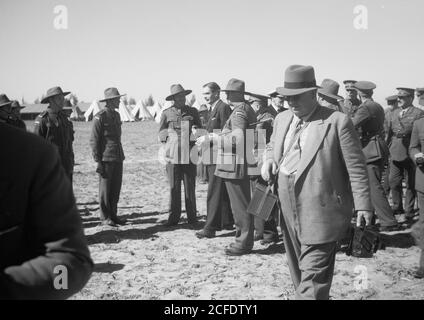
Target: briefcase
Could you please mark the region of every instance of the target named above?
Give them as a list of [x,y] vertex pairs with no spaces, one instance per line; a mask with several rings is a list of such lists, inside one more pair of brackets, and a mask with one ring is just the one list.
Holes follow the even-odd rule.
[[378,232],[376,232],[367,227],[363,227],[351,226],[349,231],[350,233],[349,239],[350,239],[348,246],[346,250],[346,255],[351,256],[363,258],[371,258],[379,249],[383,249],[384,245],[381,240]]
[[386,159],[388,157],[389,151],[387,146],[385,142],[384,141],[380,141],[380,137],[375,136],[368,140],[364,147],[363,148],[362,150],[368,164],[382,159]]
[[255,187],[251,200],[247,209],[247,213],[251,214],[264,220],[268,221],[275,206],[278,200],[278,196],[273,193],[272,189],[272,185],[266,186],[258,182]]

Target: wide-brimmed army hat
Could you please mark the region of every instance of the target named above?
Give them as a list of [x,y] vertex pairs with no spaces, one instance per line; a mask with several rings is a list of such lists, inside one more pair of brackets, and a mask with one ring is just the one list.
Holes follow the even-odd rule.
[[395,89],[398,90],[398,94],[396,94],[400,97],[414,96],[415,90],[416,89],[404,87],[399,87]]
[[11,108],[14,109],[18,108],[21,109],[25,108],[27,106],[21,106],[19,102],[17,100],[13,100],[15,101],[12,101]]
[[105,101],[114,99],[119,98],[126,95],[127,94],[120,94],[117,88],[113,87],[105,89],[104,94],[104,99],[99,100],[99,102],[105,102]]
[[41,99],[41,103],[48,103],[48,99],[54,96],[61,95],[65,96],[71,93],[72,92],[62,92],[64,91],[60,88],[62,87],[54,87],[49,89],[48,89],[46,94],[42,100]]
[[12,101],[8,98],[6,94],[0,94],[0,109],[1,107],[10,106],[12,103]]
[[376,84],[370,81],[356,81],[358,82],[354,83],[353,87],[358,91],[364,92],[368,92],[373,90],[377,87]]
[[245,90],[245,83],[243,80],[235,79],[237,78],[233,78],[229,80],[225,89],[224,89],[220,91],[229,92],[237,92],[250,95],[250,93]]
[[172,101],[176,95],[183,94],[186,96],[190,94],[193,91],[191,90],[185,90],[181,84],[172,84],[170,90],[171,94],[164,100],[168,101]]
[[293,96],[301,94],[310,91],[315,90],[319,88],[316,83],[314,68],[311,66],[295,65],[291,65],[285,70],[284,85],[283,87],[279,87],[276,89],[277,93],[283,96]]
[[392,103],[397,101],[398,97],[397,95],[393,95],[389,96],[385,98],[388,103]]
[[338,96],[339,87],[340,87],[339,83],[334,80],[330,79],[324,79],[321,84],[321,88],[318,89],[318,93],[319,95],[323,95],[331,98],[337,100],[343,99],[343,97],[339,95]]
[[252,93],[249,93],[249,97],[248,101],[251,102],[258,101],[267,103],[268,99],[270,98],[269,96]]
[[344,80],[343,83],[345,86],[345,90],[355,90],[354,85],[357,81],[355,80]]

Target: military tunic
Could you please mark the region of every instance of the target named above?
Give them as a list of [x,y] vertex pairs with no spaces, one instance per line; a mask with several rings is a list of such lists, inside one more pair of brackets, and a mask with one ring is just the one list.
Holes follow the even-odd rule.
[[343,103],[343,112],[352,118],[354,117],[356,112],[361,104],[361,103],[358,98],[353,100],[349,99],[345,99]]
[[35,120],[34,133],[42,137],[56,146],[63,166],[67,175],[70,179],[72,181],[74,162],[74,154],[73,150],[74,132],[72,122],[67,117],[63,110],[56,113],[51,109],[49,108],[40,114]]
[[96,162],[103,165],[104,172],[99,172],[99,192],[100,214],[102,221],[110,219],[113,221],[117,218],[117,207],[119,200],[122,183],[123,167],[123,162],[125,157],[121,142],[121,122],[119,113],[109,108],[105,108],[95,115],[93,125],[90,141],[93,157]]
[[390,147],[390,157],[391,155],[389,180],[390,188],[392,192],[393,206],[396,212],[403,212],[402,193],[402,182],[405,170],[407,175],[405,180],[406,184],[405,211],[407,216],[412,216],[415,202],[415,165],[409,157],[408,147],[410,143],[413,123],[424,116],[424,112],[414,106],[410,106],[405,113],[401,115],[402,109],[399,108],[392,112],[388,124],[387,142]]
[[194,125],[201,129],[202,125],[197,109],[187,106],[180,108],[173,106],[163,111],[160,122],[159,138],[165,148],[166,168],[170,189],[169,212],[168,225],[177,225],[181,216],[181,181],[184,181],[185,195],[185,203],[188,222],[192,224],[197,222],[196,211],[195,185],[196,173],[196,164],[190,158],[191,150],[195,145],[195,138],[191,132]]

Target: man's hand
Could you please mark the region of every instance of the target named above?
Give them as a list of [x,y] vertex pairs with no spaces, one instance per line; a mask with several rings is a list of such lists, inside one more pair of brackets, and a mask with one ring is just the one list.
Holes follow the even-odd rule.
[[96,172],[100,174],[101,176],[101,177],[105,178],[106,174],[105,169],[103,162],[99,161],[97,167]]
[[261,175],[263,179],[267,182],[270,182],[273,177],[277,174],[277,169],[278,165],[277,164],[274,160],[270,159],[267,159],[262,166],[261,171]]
[[366,226],[368,226],[372,223],[371,222],[373,215],[373,211],[359,210],[357,212],[357,222],[356,220],[357,227],[360,227],[362,222],[362,219],[366,220],[365,221]]

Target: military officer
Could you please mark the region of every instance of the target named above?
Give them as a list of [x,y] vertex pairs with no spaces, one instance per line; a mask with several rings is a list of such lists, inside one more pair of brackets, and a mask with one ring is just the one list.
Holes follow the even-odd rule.
[[185,193],[185,203],[188,222],[194,227],[197,222],[197,216],[195,190],[196,170],[196,165],[191,156],[190,157],[192,148],[195,144],[195,139],[192,133],[192,127],[201,128],[202,126],[200,118],[197,109],[186,105],[186,96],[192,92],[191,90],[185,90],[181,84],[175,84],[171,86],[171,93],[165,100],[175,102],[171,107],[163,111],[160,122],[159,139],[165,145],[166,169],[170,186],[169,217],[166,226],[174,226],[178,224],[181,214],[181,179],[184,183]]
[[65,299],[81,290],[88,281],[93,269],[93,264],[84,234],[80,217],[76,206],[71,184],[67,178],[56,151],[52,145],[33,135],[0,122],[0,150],[5,150],[0,157],[0,299]]
[[352,121],[355,127],[360,133],[360,138],[367,164],[367,168],[370,185],[370,192],[371,200],[380,224],[380,231],[395,231],[400,229],[381,184],[381,179],[385,164],[388,158],[388,148],[384,139],[384,109],[372,99],[373,93],[376,85],[369,81],[359,81],[354,84],[354,87],[358,92],[361,102],[361,104],[356,111]]
[[286,110],[288,110],[284,105],[284,101],[285,101],[284,97],[280,96],[276,91],[272,91],[274,92],[269,93],[269,95],[271,99],[270,107],[272,107],[275,111],[277,114],[282,112]]
[[358,99],[357,92],[353,86],[356,82],[356,80],[346,80],[342,82],[345,85],[346,97],[343,104],[344,113],[348,115],[352,118],[354,115],[360,104],[360,100]]
[[[257,153],[257,157],[261,161],[265,149],[266,144],[268,144],[273,130],[273,121],[277,114],[277,111],[272,107],[267,105],[268,101],[268,96],[250,93],[249,96],[249,102],[255,112],[257,118],[257,122],[261,122],[256,125],[255,140],[255,153]],[[278,213],[278,209],[276,207],[275,210],[268,221],[262,219],[254,216],[254,226],[255,230],[254,239],[256,241],[261,240],[261,244],[266,244],[278,242],[279,239],[276,221],[276,217]],[[253,168],[249,167],[253,172],[249,174],[251,181],[251,186],[252,196],[255,189],[256,183],[264,183],[260,175],[261,175],[260,168],[263,162],[259,161]],[[260,134],[264,132],[264,136]],[[256,166],[256,172],[254,172]]]
[[13,116],[12,118],[11,111],[12,113],[11,109],[12,101],[4,94],[0,94],[0,122],[6,123],[10,125],[14,125]]
[[21,112],[20,114],[21,109],[25,108],[25,106],[21,106],[17,100],[15,100],[12,102],[11,109],[12,115],[14,119],[14,125],[19,128],[25,131],[26,131],[26,127],[25,123],[21,118]]
[[[398,106],[397,99],[397,95],[393,95],[386,97],[388,108],[385,109],[385,118],[384,125],[385,139],[387,142],[388,126],[389,121],[390,123],[391,113],[397,111],[395,110],[399,108]],[[390,191],[389,176],[389,169],[390,155],[389,153],[389,158],[387,164],[386,162],[385,167],[383,175],[383,188],[385,192],[386,195],[389,195]]]
[[391,155],[389,180],[395,214],[403,213],[402,192],[402,182],[404,175],[406,171],[406,187],[405,210],[405,217],[410,220],[414,215],[415,193],[414,184],[415,166],[409,156],[408,149],[410,142],[413,123],[418,119],[424,116],[424,112],[412,105],[414,97],[414,89],[398,87],[398,104],[400,108],[391,113],[390,120],[388,124],[388,130],[387,141],[390,148],[390,155]]
[[225,251],[226,254],[236,256],[250,253],[253,247],[254,241],[254,220],[252,216],[246,212],[251,198],[250,181],[247,170],[247,165],[251,160],[253,163],[253,153],[248,155],[247,144],[253,145],[253,141],[246,141],[247,130],[252,123],[256,122],[256,116],[254,111],[250,105],[246,102],[244,96],[245,92],[245,82],[235,78],[229,80],[225,90],[221,90],[226,93],[228,103],[234,107],[233,111],[225,126],[221,135],[214,133],[209,134],[209,138],[215,143],[219,143],[220,148],[219,150],[215,175],[222,178],[228,191],[231,205],[233,211],[236,228],[236,235],[235,242],[230,245]]
[[197,238],[211,238],[215,237],[216,231],[224,229],[233,229],[234,221],[227,189],[223,180],[214,174],[216,170],[218,147],[216,144],[211,144],[209,140],[205,139],[206,134],[216,131],[220,132],[224,127],[228,119],[232,112],[230,106],[220,99],[220,88],[218,84],[214,82],[209,82],[203,86],[203,95],[206,102],[203,106],[207,112],[207,121],[204,123],[201,115],[202,124],[204,124],[205,134],[198,138],[196,142],[200,147],[202,151],[202,162],[206,168],[208,173],[207,210],[206,222],[202,230],[196,233]]
[[73,177],[74,157],[73,147],[74,135],[73,125],[66,115],[63,110],[65,99],[63,98],[71,92],[63,92],[60,87],[54,87],[47,90],[47,94],[40,102],[49,104],[48,108],[35,119],[34,133],[42,137],[56,146],[58,151],[67,176],[72,181]]
[[331,109],[337,111],[343,112],[343,105],[344,101],[343,97],[338,95],[339,88],[339,84],[335,81],[331,79],[324,79],[318,91],[318,102],[323,106]]
[[121,95],[117,88],[111,87],[104,90],[104,99],[98,101],[107,103],[105,108],[98,112],[94,117],[93,125],[91,134],[90,143],[94,160],[97,164],[97,169],[96,171],[99,175],[99,199],[100,215],[103,225],[114,226],[126,224],[125,220],[118,218],[117,213],[117,207],[119,200],[122,183],[123,167],[123,162],[125,157],[121,142],[122,125],[119,113],[114,110],[119,107]]

